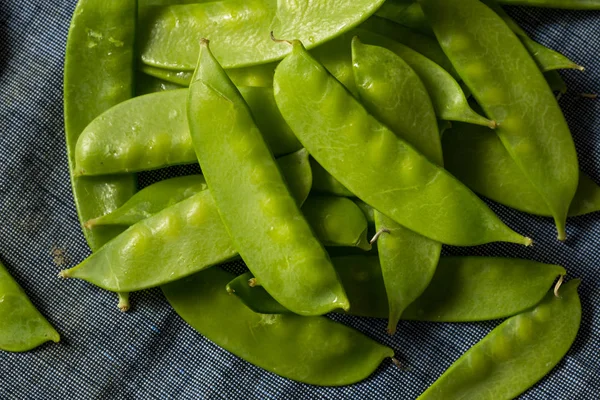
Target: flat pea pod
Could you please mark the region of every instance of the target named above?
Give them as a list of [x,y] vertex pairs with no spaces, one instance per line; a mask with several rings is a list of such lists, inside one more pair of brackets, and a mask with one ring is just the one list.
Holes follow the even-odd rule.
[[575,339],[581,322],[581,306],[577,291],[580,281],[572,280],[562,286],[557,297],[551,290],[542,302],[534,308],[506,320],[464,354],[426,391],[418,398],[419,400],[438,399],[449,399],[506,400],[514,398],[532,386],[550,371],[565,356]]
[[61,337],[52,326],[35,307],[31,302],[23,290],[11,276],[2,263],[0,263],[0,322],[0,350],[12,352],[25,352],[31,350],[48,341],[59,342]]
[[570,132],[558,103],[539,69],[518,39],[502,19],[489,8],[477,0],[420,0],[421,5],[433,28],[438,40],[458,72],[488,116],[496,120],[499,125],[496,131],[508,151],[521,169],[521,175],[528,179],[544,199],[554,218],[560,241],[566,238],[565,227],[568,210],[578,185],[578,165],[577,156]]
[[[443,158],[438,126],[432,103],[425,87],[415,72],[398,56],[389,50],[376,46],[363,45],[356,36],[352,43],[352,65],[360,97],[368,111],[437,165],[443,166]],[[393,334],[403,311],[411,303],[427,288],[437,266],[441,251],[441,243],[415,233],[390,219],[378,211],[374,211],[375,226],[378,233],[382,233],[378,240],[378,252],[389,306],[388,333]],[[400,266],[398,260],[402,260]]]
[[[476,192],[493,200],[512,208],[532,214],[544,216],[551,216],[551,212],[543,198],[530,182],[522,178],[520,169],[508,152],[496,134],[472,125],[456,123],[443,137],[443,145],[446,167],[451,173]],[[584,173],[580,171],[578,189],[570,205],[568,215],[573,216],[581,215],[600,210],[600,187]]]
[[197,4],[158,7],[148,13],[141,23],[140,48],[142,61],[146,64],[169,69],[193,70],[200,49],[199,42],[201,38],[209,38],[213,41],[215,55],[223,67],[227,69],[267,63],[283,58],[290,50],[286,45],[273,43],[270,38],[270,32],[274,32],[276,36],[285,38],[290,37],[303,39],[313,47],[325,42],[355,27],[375,12],[384,0],[347,0],[332,2],[325,0],[312,1],[308,3],[291,1],[259,0],[229,0]]
[[269,315],[254,313],[234,296],[230,296],[223,288],[234,276],[217,268],[212,268],[191,277],[163,286],[162,290],[170,304],[181,317],[198,332],[222,348],[259,367],[289,379],[315,385],[332,386],[348,385],[366,379],[387,358],[393,357],[394,353],[389,347],[382,345],[353,329],[324,317],[304,317],[293,315]]
[[591,10],[600,10],[600,0],[496,0],[500,3],[508,5],[519,5],[535,7],[552,8],[568,9]]
[[267,145],[251,114],[247,104],[210,51],[207,40],[202,40],[196,73],[189,89],[188,106],[188,117],[192,140],[205,177],[222,219],[241,257],[269,293],[281,303],[300,315],[320,315],[338,308],[347,309],[349,305],[346,296],[324,247],[315,236],[291,195]]
[[367,251],[371,249],[367,236],[368,226],[366,218],[362,211],[352,200],[342,197],[320,196],[310,196],[302,207],[302,211],[312,227],[315,233],[325,246],[341,246],[356,247]]
[[[141,190],[120,208],[107,215],[89,221],[85,224],[90,227],[105,225],[119,225],[130,226],[186,199],[208,188],[203,175],[190,175],[160,181]],[[301,206],[309,195],[312,183],[312,175],[308,159],[308,152],[303,149],[295,153],[279,158],[277,162],[294,198]]]
[[[530,244],[531,240],[523,237],[504,225],[478,197],[443,169],[432,163],[370,115],[360,103],[334,78],[308,54],[300,42],[294,40],[292,53],[281,62],[275,72],[274,87],[275,97],[281,113],[300,141],[313,157],[332,175],[359,198],[400,224],[422,235],[443,243],[465,246],[500,241]],[[361,166],[357,170],[347,166]],[[310,107],[316,103],[319,107]]]
[[[249,67],[228,69],[226,71],[231,80],[238,86],[263,87],[268,87],[272,86],[274,71],[277,63],[269,63]],[[144,73],[170,82],[184,86],[189,86],[194,71],[175,71],[146,65],[142,65],[140,68]]]
[[[82,133],[78,141],[75,155],[76,173],[83,176],[114,174],[163,168],[167,166],[198,163],[191,139],[186,112],[187,89],[180,89],[137,97],[122,103],[110,109],[91,122]],[[264,128],[265,137],[275,156],[292,153],[302,147],[278,112],[271,88],[255,88],[248,87],[239,89],[254,109],[257,124]]]
[[[566,274],[565,269],[560,266],[540,263],[528,260],[490,257],[441,257],[437,268],[428,288],[402,312],[402,320],[412,320],[438,322],[468,322],[490,320],[512,316],[531,308],[542,300],[557,276]],[[345,288],[351,303],[349,314],[377,318],[388,318],[388,305],[378,256],[354,256],[332,257],[333,263]],[[253,276],[249,273],[241,275],[228,284],[229,292],[235,294],[251,309],[260,313],[290,313],[259,287],[249,287],[248,280]]]
[[[136,0],[128,0],[113,2],[108,2],[101,0],[80,0],[74,12],[68,36],[64,70],[64,113],[67,150],[74,198],[81,224],[88,220],[110,212],[122,205],[136,191],[136,180],[134,175],[106,176],[94,178],[76,177],[76,144],[85,127],[95,118],[107,109],[128,99],[133,95],[134,53],[134,39],[136,16]],[[83,232],[92,251],[96,250],[113,237],[121,232],[120,228],[108,227],[92,231],[83,227]]]

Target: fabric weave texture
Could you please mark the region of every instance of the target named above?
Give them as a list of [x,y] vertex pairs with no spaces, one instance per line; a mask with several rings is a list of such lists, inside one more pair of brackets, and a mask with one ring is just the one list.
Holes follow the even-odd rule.
[[[386,321],[351,317],[335,317],[393,348],[404,367],[398,368],[387,360],[368,380],[344,388],[322,388],[296,383],[254,367],[203,338],[177,316],[157,289],[132,294],[133,309],[125,315],[116,308],[116,296],[82,281],[57,279],[59,270],[76,265],[90,253],[79,226],[70,188],[63,126],[62,81],[65,44],[75,0],[13,0],[0,2],[0,257],[7,268],[62,336],[61,344],[48,344],[25,354],[0,353],[0,399],[324,399],[414,399],[466,351],[501,321],[457,324],[401,322],[394,337],[386,335]],[[533,248],[507,244],[494,244],[472,248],[444,248],[444,254],[511,256],[564,265],[571,277],[583,278],[579,290],[584,311],[579,336],[564,360],[544,379],[519,399],[595,399],[600,398],[600,213],[569,219],[567,243],[557,242],[552,219],[527,215],[490,202],[491,207],[510,227],[535,239]],[[563,53],[586,68],[586,72],[562,71],[570,90],[560,101],[576,143],[582,169],[600,183],[600,99],[581,98],[580,93],[600,93],[600,12],[594,12],[509,8],[510,14],[538,41]],[[189,173],[192,167],[140,174],[140,187],[173,174]]]

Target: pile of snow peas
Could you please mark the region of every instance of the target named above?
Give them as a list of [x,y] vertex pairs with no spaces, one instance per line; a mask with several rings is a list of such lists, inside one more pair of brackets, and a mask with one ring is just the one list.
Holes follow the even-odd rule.
[[[534,240],[508,227],[478,195],[524,212],[554,218],[559,240],[565,240],[567,217],[600,211],[600,186],[580,171],[572,137],[556,98],[567,89],[557,69],[584,69],[569,58],[532,40],[503,10],[501,4],[600,10],[600,1],[504,0],[353,0],[327,1],[221,0],[79,0],[70,27],[66,51],[64,89],[66,139],[74,200],[84,234],[93,253],[77,266],[61,271],[60,277],[81,279],[118,294],[120,309],[129,310],[128,293],[159,286],[175,311],[200,334],[239,357],[280,376],[314,385],[346,386],[369,377],[382,362],[395,362],[394,350],[324,315],[333,312],[388,320],[387,332],[393,336],[400,319],[448,323],[506,319],[458,360],[419,399],[512,399],[532,386],[560,361],[576,338],[581,316],[576,278],[565,282],[565,268],[528,260],[490,257],[441,257],[442,245],[471,246],[501,241],[527,246]],[[0,318],[13,322],[0,328],[0,350],[26,351],[58,336],[0,264],[0,306]],[[170,178],[137,190],[136,173],[189,164],[200,164],[201,174]],[[220,267],[240,257],[250,271],[237,276]]]

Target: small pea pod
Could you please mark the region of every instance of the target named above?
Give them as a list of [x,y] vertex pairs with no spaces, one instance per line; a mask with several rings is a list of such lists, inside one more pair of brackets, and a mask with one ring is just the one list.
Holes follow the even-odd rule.
[[[158,182],[143,189],[137,193],[121,207],[110,214],[88,221],[86,225],[90,227],[105,225],[122,225],[129,226],[154,215],[161,211],[182,201],[208,188],[203,175],[189,175],[191,176],[176,177]],[[303,149],[295,153],[279,158],[277,162],[293,196],[300,206],[304,203],[311,189],[312,175],[308,159],[308,152]]]
[[600,10],[600,0],[526,0],[496,0],[500,3],[508,5],[519,5],[535,7],[552,8],[568,9],[591,10]]
[[347,309],[349,305],[346,296],[325,250],[314,234],[291,195],[266,143],[253,119],[247,104],[212,54],[208,46],[208,41],[203,40],[196,70],[189,92],[187,107],[192,140],[205,177],[224,224],[243,260],[269,293],[282,304],[302,315],[321,315],[337,308]]
[[163,292],[171,305],[180,316],[198,332],[224,349],[261,368],[293,380],[315,385],[332,386],[348,385],[363,380],[373,373],[385,358],[393,357],[394,353],[389,347],[380,344],[353,329],[324,317],[302,317],[294,315],[267,315],[255,313],[246,307],[234,296],[230,296],[223,288],[234,276],[217,268],[212,268],[198,274],[162,287]]
[[446,53],[484,111],[499,124],[496,132],[512,157],[521,169],[521,175],[528,179],[544,199],[554,218],[560,241],[566,238],[565,227],[568,210],[578,185],[578,167],[577,156],[570,132],[558,103],[539,69],[518,39],[502,19],[489,8],[477,0],[420,0],[421,5]]
[[562,286],[557,297],[552,290],[546,296],[542,302],[533,309],[506,320],[462,356],[426,391],[418,398],[419,400],[446,399],[508,400],[514,398],[532,386],[550,371],[565,356],[575,339],[580,325],[581,315],[581,306],[577,291],[580,281],[574,280]]
[[346,0],[334,2],[319,0],[308,3],[289,1],[282,2],[269,0],[231,0],[224,2],[210,2],[202,4],[175,5],[155,8],[145,15],[141,22],[139,46],[142,60],[145,64],[174,70],[193,70],[196,64],[196,59],[200,49],[199,42],[202,37],[213,39],[215,54],[221,65],[226,69],[267,63],[281,59],[289,52],[289,48],[283,44],[275,44],[270,39],[271,30],[282,37],[294,37],[302,39],[314,47],[331,39],[358,25],[375,12],[384,0]]
[[0,350],[12,352],[23,352],[31,350],[48,341],[59,342],[61,337],[51,325],[35,307],[31,302],[23,290],[18,284],[10,275],[2,263],[0,263],[0,322]]
[[[557,276],[566,274],[565,269],[559,266],[518,259],[486,257],[441,257],[432,279],[426,290],[403,311],[401,319],[438,322],[466,322],[490,320],[512,316],[533,307],[542,300]],[[331,258],[345,288],[352,305],[348,313],[353,315],[380,318],[388,318],[388,303],[385,290],[378,256],[346,256]],[[249,273],[241,275],[229,283],[229,291],[239,297],[251,309],[260,313],[287,313],[291,312],[278,303],[260,287],[250,287],[247,282],[253,276]],[[401,260],[397,260],[399,268]]]
[[[292,53],[281,62],[275,72],[274,87],[275,97],[281,113],[300,141],[314,158],[330,173],[360,199],[409,229],[443,243],[466,246],[495,241],[506,241],[530,245],[531,240],[520,236],[501,222],[478,197],[443,169],[432,163],[370,115],[364,108],[345,88],[308,54],[300,42],[294,41]],[[357,170],[347,166],[361,166]],[[316,103],[319,107],[310,107]]]
[[[524,212],[544,216],[552,216],[547,204],[531,183],[522,178],[520,169],[508,152],[497,135],[479,127],[467,124],[456,123],[443,137],[443,145],[446,168],[454,175],[473,190],[478,193],[500,203]],[[569,208],[569,216],[581,215],[600,210],[600,187],[584,173],[580,171],[578,188]]]
[[[112,174],[121,174],[126,172],[152,170],[174,165],[198,163],[191,139],[186,112],[187,89],[181,89],[141,96],[122,103],[110,109],[91,122],[82,133],[78,141],[75,155],[76,173],[83,176],[90,176]],[[277,110],[271,88],[253,88],[248,87],[239,89],[254,109],[254,114],[258,125],[264,128],[265,137],[274,155],[288,154],[301,148],[300,144]]]
[[[353,69],[361,101],[370,112],[398,135],[439,166],[443,166],[443,158],[438,126],[432,103],[425,87],[415,72],[402,59],[392,52],[381,47],[364,45],[356,37],[352,43]],[[379,234],[378,247],[381,268],[389,305],[388,333],[393,334],[403,311],[411,303],[427,288],[438,263],[441,251],[441,243],[415,233],[395,222],[378,211],[374,211],[375,226]],[[403,260],[400,268],[397,260]]]

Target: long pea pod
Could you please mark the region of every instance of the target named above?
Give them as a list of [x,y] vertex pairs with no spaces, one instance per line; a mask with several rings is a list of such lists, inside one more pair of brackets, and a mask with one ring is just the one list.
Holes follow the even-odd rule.
[[234,276],[217,268],[211,269],[162,287],[167,300],[179,315],[198,332],[222,348],[259,367],[289,379],[315,385],[332,386],[348,385],[363,380],[373,373],[385,358],[393,357],[393,350],[376,342],[351,328],[321,316],[305,317],[293,315],[267,315],[255,313],[246,307],[235,296],[231,296],[223,289]]
[[508,5],[518,5],[535,7],[552,8],[568,9],[591,10],[600,10],[600,0],[496,0],[500,3]]
[[23,352],[31,350],[48,341],[59,342],[61,337],[52,326],[35,307],[31,302],[23,290],[18,284],[10,275],[2,263],[0,263],[0,350],[12,352]]
[[[352,43],[352,62],[354,74],[360,98],[368,111],[430,160],[438,165],[443,167],[443,158],[438,126],[432,103],[425,87],[416,73],[398,56],[391,51],[381,47],[365,45],[356,37]],[[393,334],[404,309],[424,292],[429,284],[439,260],[442,244],[411,231],[375,210],[374,217],[376,230],[381,234],[378,241],[378,249],[381,267],[389,305],[388,332]]]
[[496,120],[499,125],[496,131],[508,151],[520,168],[524,178],[529,180],[544,199],[554,218],[560,241],[566,238],[565,227],[568,210],[578,185],[578,167],[577,156],[570,132],[558,103],[538,67],[515,35],[497,14],[478,0],[420,0],[421,5],[433,28],[438,40],[458,72],[488,116]]
[[[498,136],[494,133],[476,126],[467,124],[455,123],[449,131],[445,133],[442,141],[447,169],[454,175],[473,190],[478,193],[502,204],[532,214],[552,217],[551,212],[543,198],[530,182],[522,178],[521,171],[504,146]],[[600,210],[600,187],[584,173],[580,171],[578,189],[570,205],[568,215],[575,216],[586,214]]]
[[[556,278],[566,273],[565,269],[559,266],[519,259],[486,257],[441,257],[432,279],[427,289],[404,310],[400,319],[439,322],[468,322],[490,320],[512,316],[533,307],[541,301]],[[389,315],[387,299],[378,256],[345,256],[332,258],[333,263],[347,292],[351,305],[348,313],[352,315],[387,319]],[[237,296],[251,309],[260,313],[290,313],[259,286],[250,287],[248,282],[252,277],[251,272],[240,276],[229,282],[228,291]]]
[[291,195],[267,145],[251,114],[247,104],[210,51],[207,40],[203,40],[193,81],[190,86],[187,106],[190,130],[197,156],[222,220],[243,260],[269,293],[282,304],[302,315],[320,315],[338,308],[347,309],[349,305],[346,296],[324,247],[315,236]]
[[[443,243],[465,246],[497,241],[505,241],[528,245],[531,241],[508,228],[478,197],[443,169],[432,163],[370,115],[364,108],[345,88],[308,54],[300,42],[294,40],[292,53],[281,62],[275,72],[274,89],[276,101],[283,116],[302,144],[321,165],[355,195],[368,204],[409,229]],[[347,166],[361,166],[356,169]]]
[[[110,109],[91,122],[83,131],[77,143],[75,158],[75,174],[83,176],[89,176],[111,174],[121,174],[126,172],[152,170],[174,165],[198,163],[191,139],[186,111],[187,89],[179,89],[133,98]],[[275,155],[289,154],[301,148],[300,144],[277,110],[271,88],[246,87],[239,90],[248,99],[248,103],[253,109],[257,124],[262,127],[268,144]]]
[[299,38],[305,41],[310,47],[314,47],[331,39],[353,28],[372,15],[384,0],[347,0],[332,2],[325,0],[319,0],[308,3],[291,1],[259,0],[230,0],[200,4],[178,5],[155,8],[146,14],[141,22],[140,47],[142,61],[146,64],[169,69],[186,70],[194,70],[200,48],[199,43],[201,38],[209,38],[213,41],[215,55],[223,67],[228,69],[266,63],[279,60],[289,52],[289,48],[283,44],[271,43],[270,32],[274,31],[278,36]]
[[514,398],[532,386],[550,371],[565,355],[574,341],[580,326],[581,314],[581,306],[577,291],[580,280],[571,280],[559,289],[558,296],[551,290],[540,304],[530,310],[506,320],[464,354],[426,391],[418,398],[419,400],[446,399],[508,400]]
[[[91,250],[95,251],[123,230],[118,227],[107,227],[92,231],[82,226],[87,220],[103,215],[116,209],[135,193],[137,181],[134,175],[129,174],[107,177],[77,177],[75,157],[77,141],[85,127],[95,118],[107,109],[128,99],[133,96],[134,62],[134,41],[136,25],[137,5],[136,0],[125,0],[117,2],[107,2],[100,0],[79,0],[73,15],[67,40],[64,70],[64,112],[67,153],[74,200],[82,230]],[[119,306],[123,311],[129,308],[127,295],[119,295]]]

